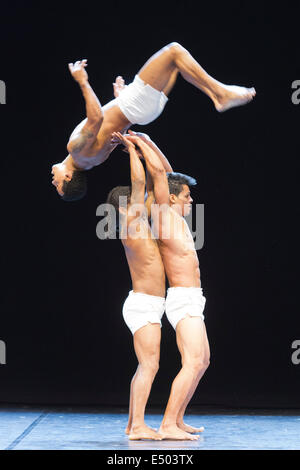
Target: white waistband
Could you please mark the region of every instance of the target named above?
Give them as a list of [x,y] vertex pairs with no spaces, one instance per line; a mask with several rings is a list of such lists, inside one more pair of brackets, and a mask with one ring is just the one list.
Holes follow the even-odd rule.
[[144,296],[148,298],[160,300],[165,300],[165,298],[163,297],[147,294],[146,293],[136,292],[132,290],[129,293],[129,295],[140,296]]
[[180,291],[180,290],[184,292],[201,292],[202,294],[203,290],[202,287],[171,287],[169,288],[168,288],[167,292],[172,291]]

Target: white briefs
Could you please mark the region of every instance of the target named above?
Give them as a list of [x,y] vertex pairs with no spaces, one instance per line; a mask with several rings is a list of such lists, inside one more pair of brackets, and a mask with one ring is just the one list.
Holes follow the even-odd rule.
[[130,291],[128,296],[123,305],[123,319],[133,335],[139,329],[149,323],[157,323],[161,325],[161,320],[165,310],[169,321],[175,330],[177,325],[180,320],[188,316],[195,317],[199,317],[204,320],[203,312],[205,307],[206,299],[203,295],[202,288],[194,287],[172,287],[168,289],[166,298]]
[[188,316],[196,317],[197,316],[201,317],[204,321],[204,317],[203,313],[206,301],[206,299],[203,295],[202,288],[194,287],[172,287],[167,290],[166,305],[166,315],[169,321],[175,330],[178,322],[182,319]]
[[123,305],[123,317],[126,324],[132,333],[133,335],[139,329],[149,323],[157,323],[161,325],[161,321],[165,308],[165,298],[132,291],[130,291],[128,296]]
[[118,97],[114,100],[128,120],[133,124],[145,125],[155,120],[162,112],[168,100],[167,96],[164,93],[157,90],[147,84],[136,74],[134,81],[124,88],[120,93]]

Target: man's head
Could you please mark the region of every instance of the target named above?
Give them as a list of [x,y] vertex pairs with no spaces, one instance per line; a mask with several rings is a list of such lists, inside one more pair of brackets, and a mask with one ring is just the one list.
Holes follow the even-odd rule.
[[64,163],[60,163],[52,166],[52,184],[55,186],[58,193],[64,201],[74,201],[83,198],[86,193],[87,189],[87,181],[86,172],[82,170],[71,169]]
[[170,196],[170,204],[180,215],[185,216],[189,215],[191,210],[191,206],[193,199],[191,198],[190,187],[196,185],[197,183],[195,179],[185,174],[171,172],[173,173],[167,173]]
[[111,190],[107,197],[106,203],[111,205],[114,207],[116,214],[116,229],[119,230],[120,226],[120,215],[125,215],[126,213],[127,207],[130,202],[131,190],[131,186],[117,186]]

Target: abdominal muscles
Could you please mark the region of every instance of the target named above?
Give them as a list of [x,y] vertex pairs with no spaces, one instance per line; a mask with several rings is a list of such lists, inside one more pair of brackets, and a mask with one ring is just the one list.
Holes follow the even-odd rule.
[[170,287],[201,287],[199,263],[195,249],[192,250],[188,249],[185,250],[182,244],[176,248],[176,243],[174,240],[173,243],[168,244],[168,246],[162,243],[160,245],[160,250],[163,260]]

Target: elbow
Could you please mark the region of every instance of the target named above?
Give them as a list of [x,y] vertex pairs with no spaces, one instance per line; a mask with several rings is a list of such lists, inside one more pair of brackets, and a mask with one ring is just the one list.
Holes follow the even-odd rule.
[[101,112],[94,117],[96,118],[93,118],[92,123],[95,125],[102,125],[104,118],[103,113]]
[[67,145],[67,150],[70,155],[72,155],[72,153],[76,153],[76,146],[74,141],[72,140],[70,140]]
[[165,169],[162,167],[157,167],[153,169],[152,176],[153,178],[160,177],[164,174],[165,174]]
[[145,186],[145,180],[142,178],[137,178],[132,181],[132,185],[134,185],[136,187],[141,188]]
[[98,114],[88,118],[89,123],[89,127],[92,132],[97,133],[102,125],[104,118],[103,114],[99,115]]
[[88,119],[91,125],[101,125],[104,119],[104,116],[101,108],[94,108],[88,117]]

